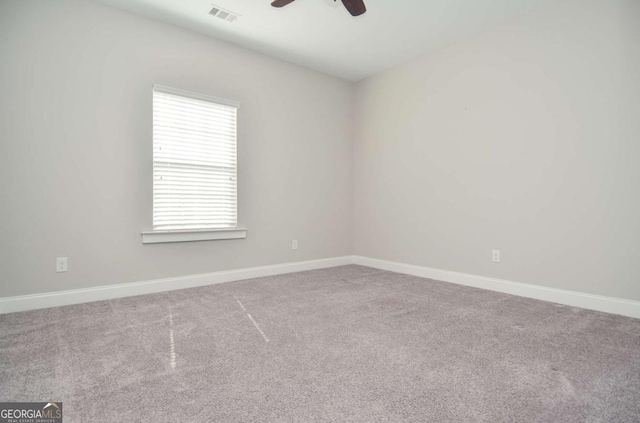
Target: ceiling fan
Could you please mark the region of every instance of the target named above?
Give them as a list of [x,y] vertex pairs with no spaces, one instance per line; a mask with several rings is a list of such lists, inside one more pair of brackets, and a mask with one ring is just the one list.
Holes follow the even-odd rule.
[[[352,16],[358,16],[363,14],[367,11],[363,0],[341,0],[343,4]],[[277,7],[279,8],[287,5],[291,3],[296,0],[273,0],[271,4],[273,7]]]

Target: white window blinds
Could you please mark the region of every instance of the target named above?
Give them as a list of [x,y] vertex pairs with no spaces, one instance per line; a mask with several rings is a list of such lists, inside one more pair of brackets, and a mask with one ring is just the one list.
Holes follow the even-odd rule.
[[236,227],[237,223],[237,165],[236,161],[237,139],[237,117],[238,103],[154,85],[153,90],[153,230],[189,230]]

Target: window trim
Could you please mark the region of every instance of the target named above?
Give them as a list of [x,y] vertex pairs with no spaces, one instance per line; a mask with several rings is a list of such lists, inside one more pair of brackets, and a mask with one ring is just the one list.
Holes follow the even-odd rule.
[[220,229],[188,230],[160,231],[142,232],[142,244],[186,242],[218,240],[243,239],[247,237],[247,228],[224,228]]
[[194,99],[221,104],[239,109],[241,108],[241,103],[237,101],[221,98],[204,94],[188,91],[156,84],[152,84],[152,91],[158,91],[163,93],[192,98]]
[[[161,230],[154,230],[141,232],[142,240],[142,244],[187,242],[217,240],[246,239],[247,235],[247,229],[242,227],[230,228],[215,228],[193,229]],[[152,92],[156,91],[215,103],[233,107],[237,109],[241,109],[241,103],[237,101],[222,98],[194,92],[179,89],[157,84],[152,84]]]

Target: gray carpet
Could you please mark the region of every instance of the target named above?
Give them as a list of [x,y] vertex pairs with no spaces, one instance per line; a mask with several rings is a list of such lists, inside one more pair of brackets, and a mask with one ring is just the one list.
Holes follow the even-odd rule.
[[0,316],[0,401],[63,401],[66,422],[634,422],[640,421],[640,320],[594,312],[357,266],[346,266],[199,288]]

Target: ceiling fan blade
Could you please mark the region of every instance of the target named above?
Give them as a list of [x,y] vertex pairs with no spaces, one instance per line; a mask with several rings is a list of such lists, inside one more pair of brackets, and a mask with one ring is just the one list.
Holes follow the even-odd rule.
[[287,5],[293,2],[295,0],[275,0],[270,4],[274,7],[282,7]]
[[342,0],[342,2],[346,8],[352,16],[358,16],[363,14],[366,12],[366,8],[364,3],[363,0]]

